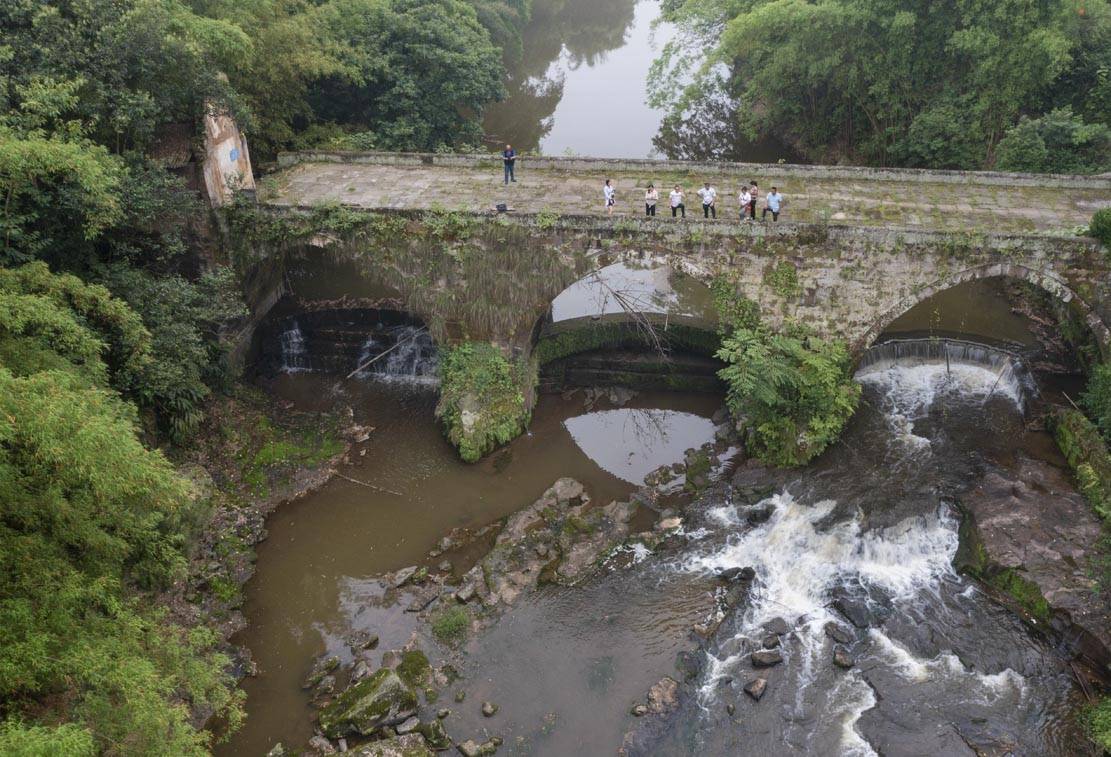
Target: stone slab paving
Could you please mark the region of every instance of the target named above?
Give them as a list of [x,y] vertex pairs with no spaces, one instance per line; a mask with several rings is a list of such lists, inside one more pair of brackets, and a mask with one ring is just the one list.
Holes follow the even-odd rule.
[[[701,203],[696,193],[704,178],[686,164],[670,170],[666,163],[642,167],[626,167],[607,172],[530,166],[527,159],[520,159],[517,183],[504,187],[500,161],[464,166],[374,164],[365,162],[300,162],[262,180],[259,199],[271,205],[308,206],[330,202],[370,209],[433,209],[485,212],[502,202],[521,213],[551,212],[561,215],[605,215],[601,192],[605,178],[611,178],[618,192],[614,216],[639,217],[644,214],[643,193],[649,181],[661,192],[658,214],[671,220],[666,195],[677,182],[686,192],[687,218],[702,221]],[[716,171],[711,179],[718,192],[718,218],[737,219],[740,183],[753,179],[759,182],[762,195],[775,183],[785,198],[781,219],[799,222],[823,221],[870,226],[901,226],[953,231],[966,230],[1071,234],[1077,227],[1085,227],[1096,209],[1111,206],[1111,181],[1107,188],[1087,186],[1044,186],[1036,184],[958,183],[953,181],[897,180],[839,179],[824,175],[765,178],[754,171]]]

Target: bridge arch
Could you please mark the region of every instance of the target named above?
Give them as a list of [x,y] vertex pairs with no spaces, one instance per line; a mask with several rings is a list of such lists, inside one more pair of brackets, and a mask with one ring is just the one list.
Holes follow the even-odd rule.
[[1111,332],[1091,304],[1078,295],[1062,278],[1052,271],[1040,270],[1016,263],[999,262],[970,267],[943,277],[919,289],[883,313],[854,344],[854,352],[859,355],[872,345],[895,320],[929,298],[963,283],[987,278],[1007,278],[1024,281],[1041,289],[1079,315],[1094,337],[1101,354],[1107,356],[1111,347]]

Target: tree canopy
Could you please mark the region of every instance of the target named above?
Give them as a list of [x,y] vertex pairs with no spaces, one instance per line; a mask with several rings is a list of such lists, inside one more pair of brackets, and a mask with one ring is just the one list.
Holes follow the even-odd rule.
[[654,101],[671,107],[673,119],[706,110],[705,101],[728,102],[743,133],[751,139],[775,137],[813,161],[969,169],[995,166],[1009,170],[1106,170],[1111,164],[1108,91],[1111,68],[1111,8],[1105,0],[950,0],[942,3],[911,0],[758,0],[747,4],[725,0],[667,0],[664,12],[682,31],[656,63]]

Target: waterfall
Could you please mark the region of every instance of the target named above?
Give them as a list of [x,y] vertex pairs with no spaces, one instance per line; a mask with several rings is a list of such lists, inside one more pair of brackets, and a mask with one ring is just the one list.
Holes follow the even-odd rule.
[[363,365],[377,356],[384,355],[356,374],[361,378],[371,378],[390,381],[428,385],[438,384],[438,351],[426,328],[407,325],[380,328],[367,338],[360,351],[356,365]]
[[[864,384],[880,380],[892,386],[887,396],[894,397],[902,391],[904,403],[909,400],[918,410],[931,404],[937,395],[949,391],[960,391],[979,396],[985,401],[994,396],[1002,396],[1012,400],[1021,412],[1025,411],[1027,400],[1037,395],[1037,387],[1025,363],[1018,354],[1004,349],[959,339],[895,339],[873,346],[864,354],[855,377]],[[912,369],[895,373],[892,369]]]
[[285,373],[294,373],[312,370],[308,351],[304,337],[296,320],[293,320],[290,328],[283,332],[280,337],[281,351],[281,371]]

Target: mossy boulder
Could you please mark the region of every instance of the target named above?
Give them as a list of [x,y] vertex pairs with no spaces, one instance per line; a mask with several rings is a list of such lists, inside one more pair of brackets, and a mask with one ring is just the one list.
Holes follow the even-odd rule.
[[441,396],[435,412],[443,423],[447,437],[457,448],[463,461],[475,462],[485,454],[517,437],[526,429],[530,415],[524,396],[525,389],[531,389],[535,378],[535,367],[510,363],[495,346],[487,343],[467,342],[447,350],[441,362]]
[[383,669],[348,688],[336,700],[321,711],[319,721],[321,729],[330,738],[339,738],[350,734],[371,735],[381,727],[401,722],[415,714],[418,704],[417,697],[413,689],[393,670]]

